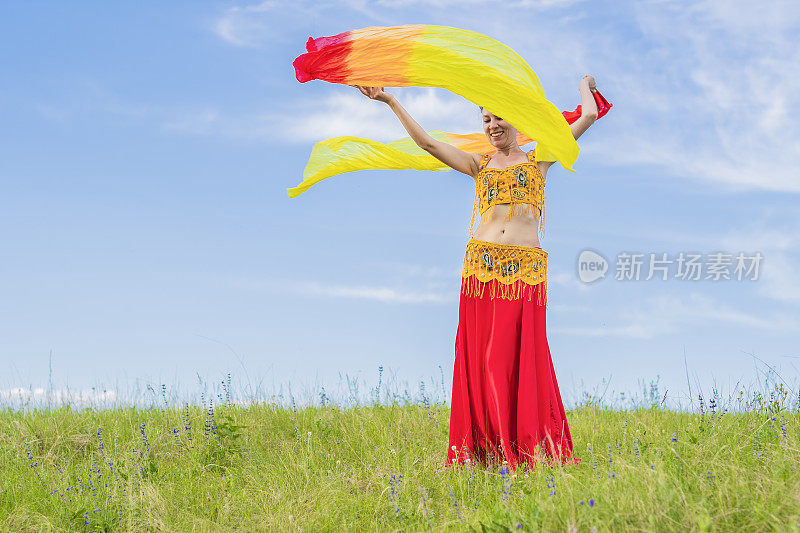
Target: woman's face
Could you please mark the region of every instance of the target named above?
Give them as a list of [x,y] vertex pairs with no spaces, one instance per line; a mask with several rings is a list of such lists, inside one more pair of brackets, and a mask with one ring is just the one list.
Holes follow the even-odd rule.
[[484,108],[482,111],[483,119],[483,125],[484,131],[492,145],[496,147],[502,147],[513,143],[516,139],[516,129],[501,118],[491,113]]

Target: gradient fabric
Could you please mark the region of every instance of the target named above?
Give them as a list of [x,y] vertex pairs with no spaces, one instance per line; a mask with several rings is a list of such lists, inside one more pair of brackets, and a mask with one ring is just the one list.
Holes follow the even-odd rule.
[[[307,52],[294,59],[295,77],[302,83],[315,79],[350,85],[393,87],[412,86],[430,86],[448,89],[502,117],[527,138],[536,142],[539,154],[546,154],[570,171],[580,149],[562,115],[554,105],[547,100],[538,77],[528,64],[511,48],[478,32],[434,25],[405,25],[393,27],[371,27],[346,32],[330,37],[310,38],[306,44]],[[413,150],[407,163],[414,166],[393,166],[376,168],[417,168],[421,170],[433,170],[423,162],[414,160]],[[445,142],[451,142],[451,134],[433,131]],[[387,164],[398,165],[398,161],[386,160]]]

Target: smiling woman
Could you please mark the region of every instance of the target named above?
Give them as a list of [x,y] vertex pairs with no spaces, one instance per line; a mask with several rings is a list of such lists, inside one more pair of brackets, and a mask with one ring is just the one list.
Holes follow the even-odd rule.
[[[315,78],[352,85],[368,98],[388,104],[410,136],[388,144],[352,137],[340,137],[316,143],[301,185],[288,191],[294,197],[328,175],[366,168],[414,168],[420,170],[456,170],[474,178],[476,193],[470,232],[477,212],[481,212],[481,226],[468,242],[463,263],[458,329],[456,333],[448,453],[444,464],[455,467],[472,459],[503,458],[511,469],[521,463],[536,464],[540,453],[565,463],[577,463],[546,337],[547,273],[548,253],[537,244],[536,225],[543,231],[544,179],[549,165],[559,160],[567,169],[577,155],[576,139],[611,106],[597,91],[592,76],[585,76],[580,83],[581,105],[573,112],[560,113],[546,99],[535,74],[511,49],[475,32],[431,26],[404,26],[393,28],[370,28],[307,41],[307,53],[294,60],[298,81],[305,82]],[[482,104],[483,132],[467,135],[425,131],[382,85],[441,86]],[[536,140],[538,149],[524,152],[518,146]]]

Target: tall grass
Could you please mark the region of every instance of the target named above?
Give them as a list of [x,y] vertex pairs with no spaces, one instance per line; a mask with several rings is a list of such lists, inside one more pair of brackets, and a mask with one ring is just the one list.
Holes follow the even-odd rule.
[[[177,406],[164,398],[144,408],[135,406],[77,409],[68,405],[30,409],[7,408],[0,415],[0,529],[12,531],[174,531],[280,530],[335,531],[393,530],[556,531],[669,531],[687,529],[702,531],[791,531],[800,529],[800,480],[797,469],[800,452],[799,399],[780,383],[769,390],[731,394],[726,398],[696,396],[694,411],[667,410],[657,388],[632,409],[610,407],[591,394],[567,413],[580,466],[524,468],[510,475],[502,463],[471,464],[460,470],[445,467],[449,414],[446,404],[423,393],[421,400],[395,394],[391,401],[339,405],[322,393],[315,405],[282,404],[276,401],[241,402],[233,398],[228,379],[228,394],[203,395],[202,404]],[[380,385],[368,394],[381,400]]]

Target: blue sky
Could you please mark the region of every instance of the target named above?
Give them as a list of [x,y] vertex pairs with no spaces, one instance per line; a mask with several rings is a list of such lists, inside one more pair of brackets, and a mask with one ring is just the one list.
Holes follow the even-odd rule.
[[[588,72],[615,107],[583,136],[575,174],[552,166],[546,188],[546,235],[541,244],[549,253],[548,339],[562,392],[567,401],[610,380],[611,391],[630,391],[658,376],[676,400],[687,394],[685,358],[692,383],[729,389],[738,381],[752,383],[768,365],[793,384],[800,368],[800,212],[798,208],[800,149],[795,99],[800,89],[800,53],[796,47],[800,9],[787,1],[761,5],[758,17],[742,17],[752,6],[743,2],[583,2],[355,1],[343,2],[269,2],[7,3],[2,6],[0,172],[4,194],[0,195],[0,390],[47,386],[51,352],[55,388],[194,386],[198,374],[213,383],[229,372],[267,390],[291,382],[294,389],[333,391],[346,375],[373,387],[381,364],[397,383],[441,382],[441,364],[449,401],[460,274],[474,192],[473,182],[458,172],[368,171],[332,177],[292,200],[285,191],[299,182],[313,142],[336,135],[360,135],[386,141],[406,136],[392,111],[351,88],[322,82],[297,83],[291,64],[309,38],[375,25],[436,24],[480,31],[516,49],[539,75],[548,98],[562,110],[579,104],[578,81]],[[617,281],[612,275],[588,285],[578,280],[575,260],[583,249],[596,250],[613,264],[619,252],[763,254],[757,281]],[[389,88],[426,130],[480,131],[480,114],[472,103],[439,88]]]

